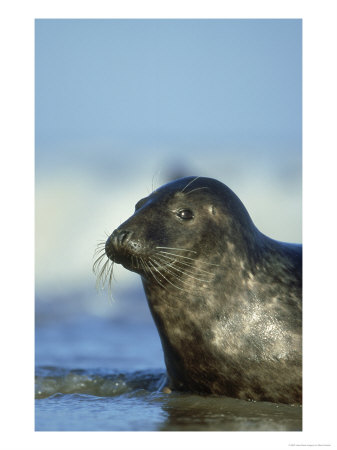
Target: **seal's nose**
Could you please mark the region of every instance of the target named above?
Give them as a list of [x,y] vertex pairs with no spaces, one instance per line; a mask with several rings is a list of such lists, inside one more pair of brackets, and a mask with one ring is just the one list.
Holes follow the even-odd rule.
[[105,251],[108,258],[117,262],[118,256],[122,251],[123,254],[126,249],[127,244],[131,238],[132,232],[122,229],[116,229],[108,238],[105,244]]
[[111,241],[114,247],[117,249],[126,245],[130,239],[132,234],[132,232],[127,230],[121,229],[117,229],[112,233],[111,237]]
[[109,259],[113,260],[115,262],[119,263],[128,258],[134,253],[138,253],[142,248],[141,244],[139,239],[135,239],[135,232],[127,230],[122,228],[118,228],[113,232],[107,240],[105,244],[105,252]]

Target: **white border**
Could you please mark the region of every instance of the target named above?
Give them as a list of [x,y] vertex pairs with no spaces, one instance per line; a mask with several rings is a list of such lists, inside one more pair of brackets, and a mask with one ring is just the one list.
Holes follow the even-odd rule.
[[[208,447],[215,445],[231,449],[283,449],[292,444],[329,444],[336,448],[336,303],[336,191],[336,132],[337,116],[336,112],[337,48],[336,0],[308,0],[256,1],[252,0],[218,1],[126,1],[117,3],[113,1],[22,1],[2,2],[0,8],[0,34],[2,67],[1,72],[1,203],[3,212],[1,222],[1,266],[2,284],[7,286],[2,292],[1,358],[2,417],[0,446],[5,449],[86,449],[137,448]],[[33,290],[34,286],[33,265],[34,163],[33,159],[34,143],[34,18],[157,18],[303,18],[304,78],[304,140],[304,248],[305,262],[304,297],[305,319],[304,339],[305,347],[305,377],[304,432],[272,432],[170,433],[34,432],[33,403]]]

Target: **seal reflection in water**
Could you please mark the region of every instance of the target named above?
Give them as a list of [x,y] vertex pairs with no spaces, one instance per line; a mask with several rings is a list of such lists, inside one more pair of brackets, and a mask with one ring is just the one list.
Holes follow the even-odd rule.
[[135,213],[114,231],[101,249],[104,253],[97,260],[95,265],[100,277],[111,279],[113,264],[109,265],[109,259],[141,275],[149,306],[161,339],[168,375],[169,389],[227,396],[243,399],[290,403],[301,403],[302,364],[302,245],[282,243],[266,237],[254,225],[242,202],[227,186],[213,179],[198,177],[185,177],[164,185],[136,204]]

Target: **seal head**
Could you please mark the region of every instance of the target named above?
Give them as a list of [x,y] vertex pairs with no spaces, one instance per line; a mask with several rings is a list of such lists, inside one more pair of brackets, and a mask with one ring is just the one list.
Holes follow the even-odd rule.
[[198,177],[186,177],[164,185],[136,204],[135,213],[111,234],[105,244],[105,252],[109,259],[141,275],[149,306],[161,339],[171,389],[230,396],[236,398],[287,403],[301,403],[301,396],[302,250],[300,245],[282,243],[266,237],[255,226],[240,199],[225,185],[214,179]]

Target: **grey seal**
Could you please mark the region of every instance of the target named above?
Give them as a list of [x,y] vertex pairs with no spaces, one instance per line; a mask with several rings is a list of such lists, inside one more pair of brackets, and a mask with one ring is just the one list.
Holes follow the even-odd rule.
[[224,184],[214,179],[202,177],[185,177],[166,184],[138,202],[133,215],[116,229],[108,238],[101,249],[103,253],[94,264],[101,277],[111,278],[113,263],[121,264],[127,269],[140,274],[150,309],[161,340],[167,371],[169,389],[203,394],[220,395],[249,400],[288,403],[301,403],[302,395],[302,245],[277,242],[257,230],[241,200]]

